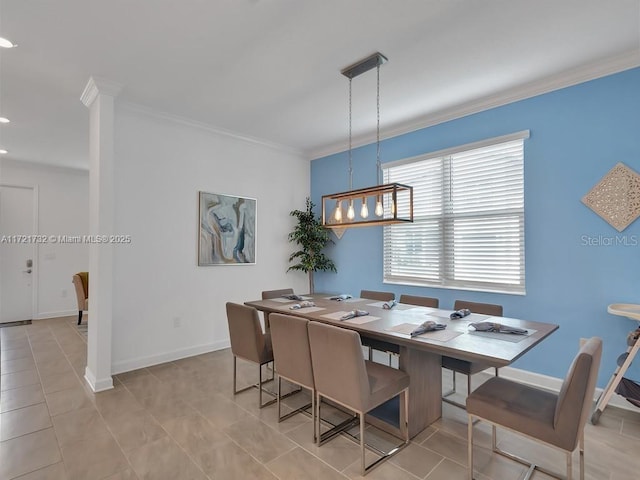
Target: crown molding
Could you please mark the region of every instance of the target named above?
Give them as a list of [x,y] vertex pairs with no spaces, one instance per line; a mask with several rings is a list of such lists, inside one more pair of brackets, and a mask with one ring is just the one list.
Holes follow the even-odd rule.
[[[617,73],[640,66],[640,50],[636,49],[616,56],[570,69],[563,72],[517,86],[492,95],[481,98],[422,116],[381,130],[379,139],[384,140],[480,112],[515,102]],[[345,140],[334,144],[305,152],[307,157],[311,160],[320,158],[348,150],[348,144]],[[352,148],[356,148],[376,142],[375,132],[352,139]]]
[[0,159],[0,167],[2,166],[18,168],[31,168],[43,169],[60,172],[66,172],[87,174],[89,171],[89,167],[69,164],[57,164],[38,161],[15,158],[9,158],[5,157],[5,158]]
[[298,156],[302,159],[307,160],[307,157],[302,150],[297,149],[281,144],[255,137],[253,137],[198,121],[194,120],[171,113],[159,111],[136,103],[123,101],[118,105],[122,109],[156,119],[161,119],[173,123],[205,131],[207,132],[264,147],[281,152]]
[[123,88],[123,85],[103,78],[91,76],[88,81],[80,97],[80,99],[84,105],[88,108],[93,104],[98,95],[105,95],[113,97],[117,97]]

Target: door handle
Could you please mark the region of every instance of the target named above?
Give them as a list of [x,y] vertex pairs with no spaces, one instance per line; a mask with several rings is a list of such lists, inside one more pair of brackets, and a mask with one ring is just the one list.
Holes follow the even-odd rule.
[[30,274],[32,273],[32,269],[28,268],[30,269],[24,270],[23,269],[23,273],[27,273]]

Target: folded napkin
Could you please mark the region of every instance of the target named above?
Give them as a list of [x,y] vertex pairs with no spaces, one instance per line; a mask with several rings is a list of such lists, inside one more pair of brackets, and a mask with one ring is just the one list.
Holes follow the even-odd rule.
[[411,337],[414,337],[430,331],[441,330],[445,329],[447,325],[443,324],[437,323],[431,320],[427,320],[417,327],[410,333]]
[[460,319],[467,316],[471,314],[471,311],[468,309],[461,309],[456,311],[455,311],[450,315],[450,319],[454,320],[455,319]]
[[289,307],[291,309],[299,309],[311,307],[315,307],[316,306],[314,302],[309,301],[305,301],[298,304],[294,304]]
[[300,296],[295,294],[285,294],[281,297],[291,300],[295,300],[299,301],[303,300],[303,297]]
[[395,300],[391,300],[391,301],[384,302],[382,305],[383,309],[391,309],[397,305],[397,303]]
[[352,297],[352,295],[348,294],[341,294],[339,295],[330,297],[331,300],[341,301],[345,300],[353,298]]
[[339,319],[342,320],[347,320],[356,317],[366,316],[370,313],[364,310],[357,310],[357,309],[349,312],[344,315]]
[[477,331],[488,332],[503,333],[525,335],[529,332],[525,329],[518,328],[493,322],[477,322],[469,324]]

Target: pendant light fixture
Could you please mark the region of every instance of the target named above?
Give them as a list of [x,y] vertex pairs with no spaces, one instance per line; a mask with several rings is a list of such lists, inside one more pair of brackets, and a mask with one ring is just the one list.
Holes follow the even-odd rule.
[[[349,78],[349,140],[348,161],[349,191],[322,196],[322,221],[324,226],[339,231],[345,228],[378,225],[384,225],[413,222],[413,187],[397,183],[382,184],[382,170],[380,156],[380,66],[387,62],[387,58],[378,52],[342,70],[341,74]],[[374,68],[377,70],[377,116],[376,139],[376,169],[377,185],[353,190],[352,144],[352,79]],[[374,205],[374,216],[369,216],[369,201]],[[360,202],[359,216],[355,214],[357,202]],[[347,206],[346,217],[343,213],[343,202]]]

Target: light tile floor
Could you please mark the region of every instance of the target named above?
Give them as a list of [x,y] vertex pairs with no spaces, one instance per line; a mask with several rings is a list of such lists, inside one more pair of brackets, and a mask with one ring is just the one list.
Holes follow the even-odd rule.
[[[90,393],[82,379],[86,357],[86,329],[77,330],[74,317],[36,321],[34,325],[0,328],[0,480],[168,479],[173,480],[208,479],[360,479],[358,445],[341,436],[318,448],[311,440],[312,428],[310,418],[298,414],[278,424],[274,405],[260,410],[255,389],[235,396],[231,393],[232,358],[228,349],[115,376],[115,389],[97,394]],[[416,437],[405,450],[366,476],[370,479],[408,479],[449,480],[466,479],[466,415],[462,410],[445,404],[443,417]],[[598,426],[586,425],[586,478],[592,480],[630,480],[640,478],[640,411],[633,412],[607,407]],[[490,428],[481,424],[476,426],[476,480],[506,480],[520,478],[525,467],[490,453]],[[563,454],[508,433],[500,433],[501,445],[559,471],[564,467]],[[247,380],[258,373],[249,365],[241,365],[241,379]],[[547,479],[547,475],[535,474],[534,479]]]

